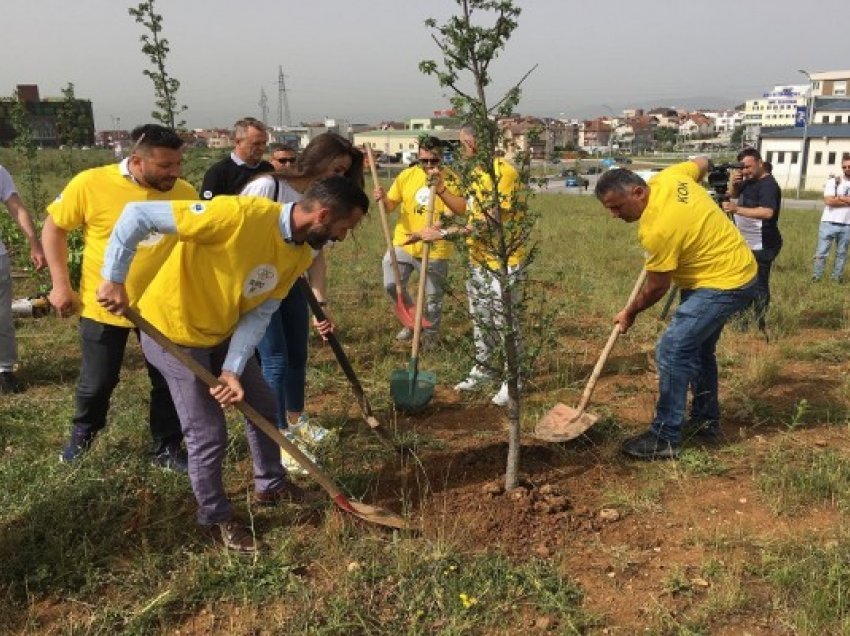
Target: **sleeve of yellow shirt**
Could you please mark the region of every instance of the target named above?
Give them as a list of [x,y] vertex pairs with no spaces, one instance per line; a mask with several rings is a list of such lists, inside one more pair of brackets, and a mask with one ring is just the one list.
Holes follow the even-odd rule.
[[70,181],[60,195],[48,206],[47,210],[56,226],[67,231],[71,231],[83,225],[85,221],[86,202],[85,185],[86,175],[84,173],[77,176]]
[[646,271],[659,272],[668,272],[676,270],[678,266],[680,247],[679,242],[676,237],[656,232],[651,232],[642,237],[642,243],[647,253],[645,264]]

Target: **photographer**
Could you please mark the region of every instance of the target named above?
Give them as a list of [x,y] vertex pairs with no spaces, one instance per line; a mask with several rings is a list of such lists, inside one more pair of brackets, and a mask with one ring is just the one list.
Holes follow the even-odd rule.
[[734,221],[754,254],[758,267],[758,276],[756,294],[752,304],[759,329],[764,331],[766,327],[765,318],[770,300],[769,281],[771,268],[782,247],[782,240],[778,225],[781,203],[781,191],[774,177],[767,172],[759,152],[751,147],[739,152],[737,159],[743,165],[742,169],[733,171],[732,176],[733,182],[732,193],[737,199],[724,202],[722,206],[724,210],[734,214]]

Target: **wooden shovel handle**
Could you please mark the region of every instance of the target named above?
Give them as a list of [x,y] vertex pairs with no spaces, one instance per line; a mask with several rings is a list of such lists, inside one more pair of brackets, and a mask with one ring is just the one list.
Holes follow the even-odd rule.
[[[381,222],[386,241],[395,278],[395,283],[398,300],[403,298],[403,291],[401,283],[401,275],[398,262],[393,244],[387,217],[386,207],[382,197],[377,202],[378,204]],[[370,144],[366,142],[365,146],[374,188],[376,190],[379,186],[379,181],[374,159],[374,155]]]
[[[422,326],[422,318],[424,307],[425,291],[427,279],[427,272],[429,260],[429,254],[431,245],[430,241],[424,241],[420,269],[420,274],[416,304],[411,359],[417,360],[420,346],[420,338]],[[436,196],[436,185],[431,185],[429,189],[429,195],[427,209],[425,219],[425,227],[428,228],[432,227]]]
[[[343,507],[339,502],[347,500],[331,479],[294,444],[284,437],[276,426],[243,400],[236,403],[235,407],[245,415],[250,421],[294,458],[325,491],[330,495],[333,500]],[[160,345],[170,354],[185,366],[199,379],[212,389],[222,384],[212,373],[170,340],[136,311],[128,307],[124,314],[137,328]]]
[[[580,401],[577,407],[577,412],[573,419],[578,419],[584,412],[591,398],[597,382],[608,358],[620,334],[620,325],[615,323],[607,342],[600,355],[585,388]],[[630,305],[635,299],[643,286],[646,279],[647,273],[643,268],[638,278],[627,301],[626,306]]]

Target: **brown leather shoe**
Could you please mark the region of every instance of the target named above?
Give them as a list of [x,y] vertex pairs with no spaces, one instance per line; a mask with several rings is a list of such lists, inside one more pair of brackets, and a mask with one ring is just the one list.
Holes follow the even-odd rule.
[[244,526],[233,520],[231,520],[209,526],[209,531],[214,541],[229,549],[241,554],[254,554],[260,549],[252,533]]
[[281,503],[301,504],[308,503],[310,499],[309,494],[303,489],[287,479],[279,489],[272,491],[258,491],[254,493],[254,503],[257,505],[270,507],[275,506]]

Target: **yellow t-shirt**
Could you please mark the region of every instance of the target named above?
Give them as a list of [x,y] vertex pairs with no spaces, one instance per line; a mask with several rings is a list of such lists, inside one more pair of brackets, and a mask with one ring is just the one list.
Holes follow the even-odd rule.
[[[422,230],[425,226],[429,190],[426,172],[419,166],[412,166],[402,171],[395,180],[387,193],[387,198],[399,202],[399,219],[395,227],[393,241],[394,246],[400,246],[415,258],[421,259],[424,243],[420,242],[403,246],[410,233]],[[432,243],[428,257],[433,260],[444,260],[449,258],[454,250],[450,241],[440,240]],[[444,217],[452,216],[452,212],[444,203],[439,196],[435,196],[434,225],[439,224]],[[454,173],[444,168],[442,172],[446,188],[453,194],[460,196],[457,185],[458,179]]]
[[[482,206],[491,207],[493,196],[493,188],[491,176],[480,167],[476,167],[472,174],[470,205],[470,219],[474,228],[473,234],[467,241],[470,248],[470,260],[477,265],[486,264],[488,268],[498,268],[498,260],[493,252],[488,248],[491,238],[495,240],[495,232],[482,211]],[[519,232],[519,228],[511,227],[521,222],[521,216],[511,209],[516,198],[520,183],[517,170],[508,162],[502,158],[496,158],[494,163],[500,206],[500,220],[506,231],[508,240]],[[508,265],[517,266],[524,260],[525,250],[520,246],[509,255]]]
[[208,201],[177,201],[172,204],[179,241],[139,302],[139,309],[144,316],[174,342],[188,347],[210,347],[219,344],[232,334],[240,317],[270,298],[283,299],[299,276],[304,273],[312,261],[312,250],[308,244],[298,245],[285,242],[278,227],[282,205],[261,197],[239,196],[220,196]]
[[735,226],[716,205],[705,189],[698,184],[699,169],[696,163],[688,161],[667,168],[649,180],[650,194],[646,209],[642,213],[638,227],[638,237],[646,252],[646,270],[656,272],[670,272],[675,284],[684,289],[710,288],[723,290],[739,288],[752,280],[756,274],[757,268],[752,252]]
[[[197,193],[191,185],[180,179],[168,193],[143,187],[121,173],[120,163],[82,171],[71,180],[57,199],[48,206],[48,211],[57,227],[67,231],[82,227],[84,241],[82,271],[79,293],[82,316],[102,323],[131,328],[132,323],[103,309],[96,301],[94,294],[100,282],[105,249],[114,226],[128,202],[197,198]],[[153,234],[140,244],[126,281],[126,289],[131,302],[135,303],[154,276],[176,243],[176,237]]]

